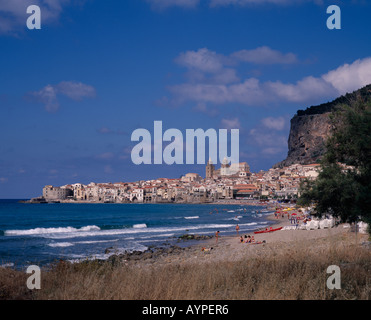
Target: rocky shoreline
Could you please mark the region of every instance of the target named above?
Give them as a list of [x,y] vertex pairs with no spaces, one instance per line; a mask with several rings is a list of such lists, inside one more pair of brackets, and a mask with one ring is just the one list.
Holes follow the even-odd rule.
[[[113,253],[107,260],[98,260],[104,262],[108,262],[115,266],[119,265],[123,263],[128,263],[145,261],[153,263],[165,257],[173,256],[177,256],[188,252],[200,251],[202,245],[206,245],[209,243],[207,241],[212,239],[215,237],[208,235],[189,234],[185,234],[178,237],[176,241],[178,243],[185,243],[192,240],[192,244],[180,246],[175,244],[168,244],[164,243],[164,245],[158,246],[150,246],[147,250],[141,251],[136,250],[132,251],[128,251],[123,253],[117,254]],[[109,254],[115,251],[114,247],[110,247],[105,250],[104,254]]]
[[192,247],[181,247],[174,245],[169,246],[171,247],[166,248],[162,247],[158,247],[150,248],[144,251],[137,251],[127,252],[120,254],[115,254],[110,256],[107,261],[113,265],[117,265],[123,263],[131,262],[135,261],[136,262],[143,261],[151,259],[153,261],[161,257],[169,255],[174,255],[182,253],[185,251],[190,249]]

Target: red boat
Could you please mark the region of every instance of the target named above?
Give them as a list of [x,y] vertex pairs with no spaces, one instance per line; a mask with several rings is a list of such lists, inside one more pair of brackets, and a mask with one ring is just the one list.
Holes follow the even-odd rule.
[[273,228],[257,231],[255,231],[254,234],[267,233],[277,231],[282,229],[282,227],[278,227],[280,228],[275,228],[274,230]]

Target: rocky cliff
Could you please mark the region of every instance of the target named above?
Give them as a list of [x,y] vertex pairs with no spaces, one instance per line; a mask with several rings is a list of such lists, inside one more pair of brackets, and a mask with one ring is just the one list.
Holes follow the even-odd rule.
[[361,101],[363,102],[371,100],[371,84],[363,88],[335,99],[334,101],[315,106],[310,107],[305,110],[299,110],[291,120],[291,127],[288,142],[288,155],[286,159],[274,165],[275,168],[288,166],[296,163],[305,164],[315,163],[320,160],[325,151],[325,145],[327,138],[331,135],[329,115],[334,111],[343,105],[351,106],[353,104]]

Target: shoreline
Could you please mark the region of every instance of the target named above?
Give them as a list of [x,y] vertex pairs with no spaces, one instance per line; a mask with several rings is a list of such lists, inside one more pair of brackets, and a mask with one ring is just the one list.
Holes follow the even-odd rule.
[[[160,246],[156,246],[142,252],[135,252],[115,257],[111,256],[108,260],[114,260],[116,264],[121,258],[120,264],[130,265],[134,262],[135,266],[145,267],[147,265],[172,265],[185,264],[193,262],[198,262],[202,263],[206,261],[211,262],[236,261],[260,254],[259,251],[274,250],[280,251],[285,249],[289,250],[298,245],[304,245],[310,250],[316,250],[321,247],[334,243],[339,239],[342,241],[346,238],[350,245],[354,243],[351,238],[355,237],[350,228],[346,228],[344,224],[340,224],[331,228],[311,230],[280,230],[268,233],[254,234],[262,228],[255,229],[246,235],[254,236],[256,243],[240,243],[239,238],[246,234],[241,232],[237,235],[219,235],[218,241],[216,241],[215,235],[208,239],[195,240],[189,245],[179,246],[175,245],[171,245],[167,248]],[[290,220],[287,217],[276,219],[273,213],[266,217],[268,221],[273,222],[269,227],[275,228],[291,226]],[[368,234],[358,234],[358,243],[367,242]],[[241,249],[245,246],[247,250]]]
[[[199,257],[199,252],[206,253],[210,253],[219,246],[224,247],[223,242],[226,242],[228,247],[233,242],[237,243],[240,236],[245,234],[240,233],[235,235],[219,235],[218,243],[216,240],[215,235],[209,236],[198,234],[185,234],[182,236],[178,237],[175,244],[170,240],[171,244],[155,246],[150,246],[147,250],[141,251],[126,252],[118,255],[114,254],[109,257],[105,260],[101,260],[100,262],[108,261],[116,265],[122,263],[126,264],[134,262],[136,264],[141,263],[150,264],[161,263],[161,260],[165,260],[168,263],[184,261],[190,258],[195,253],[195,257]],[[266,215],[266,220],[273,223],[266,226],[268,227],[277,228],[289,225],[289,223],[285,221],[276,221],[274,214]],[[248,234],[253,235],[257,242],[263,240],[267,242],[262,234],[255,234],[253,233],[262,229],[262,228],[252,229]],[[195,236],[196,239],[184,239],[186,235]],[[177,243],[181,243],[183,245],[178,245]],[[187,244],[188,240],[191,243]],[[174,258],[174,261],[169,261]]]
[[[162,256],[167,256],[172,255],[176,256],[186,251],[195,252],[207,250],[207,252],[216,245],[216,239],[214,234],[213,236],[198,234],[185,234],[173,240],[167,240],[172,243],[176,241],[176,244],[171,244],[155,246],[150,246],[147,250],[141,251],[126,252],[121,254],[111,256],[105,261],[114,261],[115,264],[119,260],[124,260],[124,262],[131,261],[143,261],[153,259],[150,263],[155,263]],[[222,234],[219,238],[228,239],[229,242],[233,239],[238,239],[238,235],[234,236],[229,234],[224,236]],[[287,224],[282,221],[267,225],[267,226],[276,228]],[[275,222],[274,214],[266,215],[266,221]],[[250,234],[254,234],[255,231],[261,230],[261,228],[251,230]],[[190,235],[192,239],[185,239]],[[182,246],[177,245],[177,243],[182,243]],[[191,243],[187,244],[188,240]]]
[[[119,205],[134,204],[139,204],[143,205],[148,204],[156,205],[167,204],[182,205],[180,204],[193,205],[235,205],[258,206],[267,206],[271,205],[273,206],[279,204],[278,200],[274,200],[264,201],[254,199],[244,200],[238,200],[234,199],[226,200],[222,200],[207,202],[177,202],[173,201],[163,202],[107,202],[99,201],[77,200],[67,200],[45,201],[34,201],[30,200],[20,200],[17,202],[25,204],[115,204]],[[286,205],[291,205],[296,204],[291,202],[287,202]],[[270,201],[275,201],[271,203]]]
[[[306,230],[281,230],[273,232],[260,234],[253,233],[262,229],[253,229],[248,235],[254,236],[256,243],[240,243],[239,237],[246,235],[240,232],[239,235],[220,235],[217,242],[215,236],[194,235],[200,239],[183,240],[178,237],[177,241],[180,245],[176,243],[148,247],[148,249],[143,251],[138,251],[126,252],[119,254],[114,254],[105,259],[96,259],[80,261],[71,265],[92,265],[96,264],[104,266],[108,265],[114,268],[128,267],[139,268],[139,269],[169,267],[184,267],[195,264],[203,265],[205,263],[230,263],[253,259],[272,253],[279,256],[287,252],[296,251],[300,248],[304,248],[310,252],[317,252],[321,253],[330,246],[335,246],[338,241],[340,246],[350,245],[354,245],[353,239],[354,235],[349,228],[344,228],[344,224],[340,224],[332,228],[328,229]],[[290,221],[285,217],[276,219],[273,213],[266,217],[268,221],[275,222],[268,227],[276,228],[290,226]],[[360,234],[358,237],[358,245],[367,242],[368,235]]]

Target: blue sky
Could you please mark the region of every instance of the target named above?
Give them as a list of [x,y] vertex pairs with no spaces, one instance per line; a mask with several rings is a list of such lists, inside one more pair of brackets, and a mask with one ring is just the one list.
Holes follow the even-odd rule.
[[[130,0],[120,1],[78,0],[26,0],[8,1],[0,0],[0,198],[27,198],[39,195],[45,184],[61,185],[72,183],[135,181],[141,179],[162,177],[177,178],[190,171],[205,175],[204,165],[133,165],[129,152],[137,144],[129,139],[136,128],[144,128],[152,132],[154,120],[162,120],[164,128],[188,129],[231,128],[240,129],[240,160],[250,163],[252,171],[266,170],[286,157],[290,120],[297,110],[328,101],[371,83],[370,1],[252,0]],[[341,7],[342,30],[329,30],[326,26],[327,8],[331,3]],[[31,3],[41,7],[41,30],[28,30],[26,9]]]

